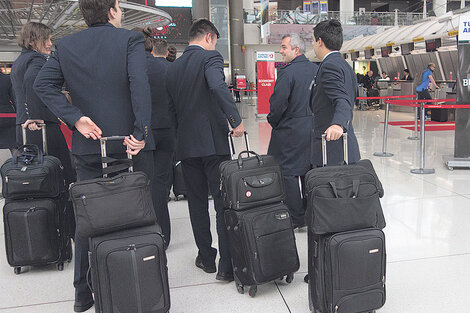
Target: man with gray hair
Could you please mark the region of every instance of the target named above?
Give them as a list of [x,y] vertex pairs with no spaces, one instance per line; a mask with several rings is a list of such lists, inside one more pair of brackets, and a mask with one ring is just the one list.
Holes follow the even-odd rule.
[[311,62],[304,56],[305,50],[305,42],[297,33],[283,36],[280,52],[286,65],[279,70],[273,93],[270,99],[270,112],[266,118],[272,127],[271,137],[268,150],[268,154],[273,156],[279,164],[283,173],[286,195],[286,202],[292,217],[294,227],[299,228],[305,226],[305,214],[306,204],[302,197],[301,190],[305,174],[310,168],[310,151],[312,124],[312,114],[309,104],[310,92],[309,87],[318,69],[317,65]]

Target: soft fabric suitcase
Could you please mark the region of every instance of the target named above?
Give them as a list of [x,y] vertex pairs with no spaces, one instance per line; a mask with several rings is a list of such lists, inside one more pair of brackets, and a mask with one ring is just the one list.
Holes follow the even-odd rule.
[[51,264],[57,264],[58,270],[63,270],[63,265],[65,261],[71,262],[72,254],[71,239],[67,236],[68,232],[66,228],[66,213],[64,199],[60,198],[54,199],[7,200],[3,210],[3,214],[5,233],[5,242],[7,259],[9,264],[14,267],[15,274],[20,274],[22,266],[39,266]]
[[164,313],[170,310],[170,299],[168,281],[167,259],[165,253],[165,244],[159,225],[151,225],[117,232],[97,237],[90,238],[90,263],[96,313]]
[[175,200],[178,201],[180,196],[186,197],[187,196],[187,192],[186,185],[185,183],[183,174],[181,161],[177,161],[173,169],[173,193],[175,197]]
[[386,267],[385,236],[381,229],[369,228],[370,229],[357,230],[329,235],[316,235],[309,229],[308,234],[308,242],[309,252],[308,256],[309,296],[309,305],[311,313],[356,313],[373,312],[384,305],[386,297],[385,287]]
[[[245,131],[245,142],[248,150],[240,152],[237,159],[225,161],[220,164],[219,169],[221,176],[221,192],[225,207],[237,210],[244,210],[250,208],[258,207],[272,203],[278,203],[284,200],[285,196],[284,186],[282,174],[279,166],[273,156],[265,155],[259,155],[253,151],[249,151],[249,147],[247,134]],[[228,134],[232,157],[234,154],[234,147],[231,133]],[[244,153],[255,155],[253,157],[241,158]]]
[[[336,166],[327,166],[326,151],[326,138],[323,134],[322,143],[323,167],[312,169],[306,175],[307,208],[306,215],[306,224],[317,234],[325,234],[372,227],[385,228],[385,221],[380,201],[384,193],[382,186],[374,170],[372,163],[368,160],[361,160],[355,164]],[[347,133],[343,135],[345,154],[343,159],[347,161]]]
[[292,223],[288,208],[282,202],[257,208],[253,208],[243,211],[229,209],[225,211],[225,219],[236,284],[238,292],[244,293],[244,287],[250,286],[249,295],[255,297],[257,290],[257,286],[286,276],[286,280],[289,284],[293,279],[293,275],[300,267]]
[[[154,224],[156,220],[155,212],[153,208],[149,178],[142,172],[133,172],[132,162],[130,154],[128,160],[118,160],[108,157],[106,153],[106,142],[113,140],[124,140],[124,136],[116,136],[112,137],[104,137],[100,139],[103,167],[103,178],[80,181],[70,185],[70,193],[75,213],[77,233],[82,237],[91,237],[129,228]],[[109,179],[108,174],[115,173],[129,168],[129,173],[121,173]],[[108,162],[125,162],[120,164],[108,166]]]

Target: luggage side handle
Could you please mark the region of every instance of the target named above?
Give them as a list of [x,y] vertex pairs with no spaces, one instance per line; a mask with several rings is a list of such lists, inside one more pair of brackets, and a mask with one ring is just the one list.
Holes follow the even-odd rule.
[[[37,123],[36,125],[41,128],[42,133],[42,137],[43,151],[44,155],[46,155],[48,154],[47,149],[47,143],[46,128],[46,124],[44,123]],[[22,129],[23,145],[27,145],[27,139],[26,128],[23,128],[22,124],[21,127]]]
[[[235,149],[232,134],[233,136],[233,131],[230,131],[228,134],[228,138],[230,150],[231,157],[233,160],[233,156],[235,155]],[[244,135],[246,150],[249,157],[249,151],[250,151],[248,135],[246,131],[245,130]]]
[[[324,168],[327,164],[327,147],[326,134],[322,134],[322,154],[323,166]],[[343,156],[345,164],[348,164],[348,147],[347,138],[347,134],[346,132],[342,134],[343,142]]]
[[111,136],[109,137],[104,137],[100,138],[100,142],[102,162],[103,175],[104,179],[108,177],[108,174],[128,168],[128,172],[133,172],[133,168],[132,155],[129,153],[127,153],[128,161],[122,164],[110,166],[109,170],[105,170],[108,168],[108,162],[117,161],[117,159],[109,158],[107,156],[106,145],[107,141],[123,141],[127,136]]

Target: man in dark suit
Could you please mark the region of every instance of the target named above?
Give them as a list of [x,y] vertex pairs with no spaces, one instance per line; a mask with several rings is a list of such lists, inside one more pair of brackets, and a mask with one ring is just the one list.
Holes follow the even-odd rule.
[[187,193],[192,229],[199,252],[195,262],[196,266],[208,273],[216,272],[215,258],[218,252],[212,245],[208,207],[208,184],[214,200],[220,257],[216,279],[226,281],[233,281],[233,273],[227,239],[226,228],[224,218],[224,209],[219,187],[220,180],[219,165],[222,161],[230,159],[229,146],[227,140],[228,129],[227,120],[234,130],[234,136],[242,136],[244,132],[242,121],[233,99],[226,84],[223,69],[223,57],[215,49],[219,33],[213,24],[208,20],[200,19],[191,26],[189,33],[189,45],[181,56],[167,68],[167,87],[170,97],[170,103],[176,108],[177,122],[177,134],[176,159],[182,161],[183,176],[187,185]]
[[[46,63],[40,72],[34,85],[37,94],[53,113],[59,117],[69,126],[74,126],[72,149],[76,164],[78,181],[100,177],[102,174],[99,142],[95,141],[102,136],[129,135],[124,142],[116,142],[107,146],[108,153],[115,158],[126,158],[123,144],[127,145],[129,153],[134,155],[134,170],[145,172],[151,178],[153,174],[153,156],[150,150],[155,147],[150,135],[151,103],[145,58],[144,41],[142,34],[136,32],[120,29],[122,13],[117,0],[79,0],[80,10],[89,28],[61,39],[56,46],[56,51]],[[74,277],[75,295],[74,311],[81,312],[88,310],[93,304],[91,292],[87,286],[88,252],[88,238],[81,238],[75,235],[75,273]],[[68,86],[73,105],[68,102],[61,90],[64,83]]]
[[357,90],[357,82],[355,73],[339,52],[343,42],[343,33],[341,23],[336,20],[326,20],[316,25],[314,29],[314,48],[317,58],[322,60],[315,78],[312,82],[311,106],[314,117],[314,122],[312,146],[312,166],[322,166],[321,137],[325,132],[327,141],[327,155],[328,165],[339,165],[343,160],[343,144],[339,140],[346,131],[348,135],[348,153],[349,163],[357,162],[360,158],[359,148],[352,124],[353,116],[353,111]]
[[266,118],[272,127],[271,137],[268,150],[268,155],[273,155],[280,166],[283,174],[286,196],[286,202],[292,217],[294,227],[303,227],[305,223],[305,204],[302,198],[300,184],[310,167],[310,151],[312,124],[312,114],[309,104],[310,91],[309,86],[316,73],[318,66],[310,61],[304,56],[305,44],[302,38],[296,34],[283,36],[280,53],[286,65],[279,70],[273,94],[270,98],[270,112]]
[[169,98],[166,86],[166,74],[168,66],[170,63],[166,58],[168,54],[168,43],[163,39],[154,39],[152,53],[147,53],[148,76],[151,90],[152,106],[152,121],[151,119],[152,133],[155,141],[154,162],[154,169],[153,196],[157,220],[162,229],[168,247],[171,233],[169,212],[168,211],[168,198],[172,179],[172,166],[176,141],[175,129],[176,125],[175,114],[172,107],[170,107]]

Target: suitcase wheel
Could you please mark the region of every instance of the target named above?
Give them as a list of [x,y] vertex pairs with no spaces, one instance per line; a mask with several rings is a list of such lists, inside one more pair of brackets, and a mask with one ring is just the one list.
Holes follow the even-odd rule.
[[241,284],[237,283],[236,282],[236,287],[239,294],[244,294],[244,288]]
[[14,273],[18,275],[21,273],[21,267],[15,267],[14,269]]
[[286,283],[290,284],[293,280],[294,276],[294,275],[292,272],[290,275],[289,273],[286,277]]
[[253,298],[254,297],[256,296],[257,290],[257,286],[251,286],[249,289],[249,296]]
[[58,271],[63,271],[64,269],[64,264],[62,263],[58,263],[57,266]]

